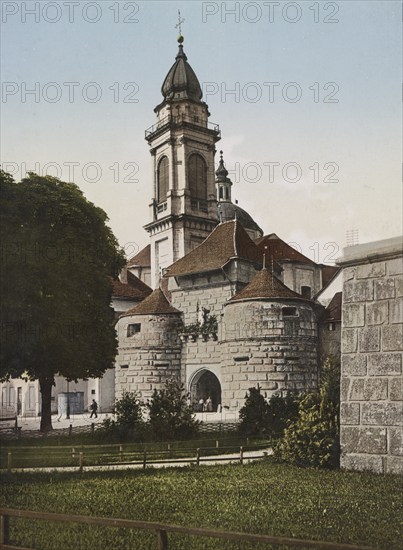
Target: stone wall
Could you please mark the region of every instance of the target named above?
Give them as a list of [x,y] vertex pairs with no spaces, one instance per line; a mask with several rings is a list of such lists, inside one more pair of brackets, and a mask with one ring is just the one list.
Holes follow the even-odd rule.
[[[154,389],[162,389],[169,378],[179,378],[181,369],[181,343],[177,334],[177,327],[180,322],[180,316],[175,314],[171,315],[140,315],[121,317],[117,325],[119,341],[119,351],[116,361],[115,377],[116,389],[116,399],[120,399],[124,391],[137,392],[143,400],[150,397]],[[141,331],[131,336],[127,336],[127,325],[134,323],[141,323]]]
[[[239,408],[244,404],[245,394],[249,388],[258,384],[267,395],[290,390],[303,390],[317,386],[317,339],[315,315],[309,304],[301,301],[291,302],[275,302],[251,301],[228,304],[225,309],[222,331],[221,353],[222,357],[222,379],[223,405],[229,405],[233,408]],[[299,316],[284,319],[282,311],[283,306],[296,307]]]
[[344,255],[338,263],[342,266],[344,275],[342,325],[341,400],[341,466],[350,469],[370,469],[376,472],[403,472],[402,426],[403,422],[402,395],[403,276],[402,239],[397,238],[344,249]]

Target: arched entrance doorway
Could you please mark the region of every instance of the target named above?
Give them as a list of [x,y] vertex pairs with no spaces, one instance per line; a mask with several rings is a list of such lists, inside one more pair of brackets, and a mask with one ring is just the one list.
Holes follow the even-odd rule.
[[191,403],[198,404],[201,398],[205,402],[209,396],[212,400],[213,412],[217,411],[218,404],[221,404],[221,385],[216,375],[208,370],[204,369],[196,373],[196,374],[191,381],[190,387]]

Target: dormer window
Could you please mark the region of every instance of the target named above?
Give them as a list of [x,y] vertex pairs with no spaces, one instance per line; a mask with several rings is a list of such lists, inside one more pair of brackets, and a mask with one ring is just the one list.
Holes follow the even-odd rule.
[[307,286],[301,286],[301,290],[300,294],[305,298],[310,299],[311,297],[311,287]]

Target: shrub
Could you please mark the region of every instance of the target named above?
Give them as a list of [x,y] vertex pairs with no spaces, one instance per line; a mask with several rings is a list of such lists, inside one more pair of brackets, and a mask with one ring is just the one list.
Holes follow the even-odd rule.
[[240,432],[246,435],[263,435],[267,437],[277,437],[281,436],[289,422],[295,419],[298,413],[298,397],[293,393],[289,392],[284,396],[275,394],[267,401],[261,393],[261,388],[250,387],[245,400],[245,404],[240,410]]
[[170,440],[179,439],[187,439],[192,437],[197,434],[198,430],[199,422],[195,420],[192,408],[188,406],[183,384],[173,378],[166,382],[164,389],[160,390],[155,389],[152,395],[151,400],[147,405],[149,412],[149,424],[152,433],[156,439],[166,439]]
[[302,466],[334,468],[339,466],[340,445],[339,440],[339,411],[340,389],[340,365],[334,358],[328,358],[323,366],[320,386],[318,391],[307,393],[299,404],[298,418],[286,428],[283,439],[275,446],[274,455],[278,460]]
[[135,392],[123,392],[122,398],[115,403],[115,408],[116,420],[106,419],[103,422],[102,427],[104,431],[113,436],[113,435],[117,436],[119,440],[130,439],[141,439],[144,434],[145,424],[143,420],[143,405],[139,400]]

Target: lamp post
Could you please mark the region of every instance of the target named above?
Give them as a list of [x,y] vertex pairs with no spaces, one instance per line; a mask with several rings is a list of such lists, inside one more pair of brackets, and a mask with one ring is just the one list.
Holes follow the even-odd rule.
[[67,379],[67,402],[66,415],[66,419],[70,419],[70,407],[69,390],[69,382]]

